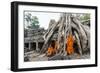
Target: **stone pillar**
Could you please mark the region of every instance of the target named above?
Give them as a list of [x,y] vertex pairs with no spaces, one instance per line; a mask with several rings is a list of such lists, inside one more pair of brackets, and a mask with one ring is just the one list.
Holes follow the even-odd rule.
[[38,45],[38,41],[36,41],[36,51],[39,51]]

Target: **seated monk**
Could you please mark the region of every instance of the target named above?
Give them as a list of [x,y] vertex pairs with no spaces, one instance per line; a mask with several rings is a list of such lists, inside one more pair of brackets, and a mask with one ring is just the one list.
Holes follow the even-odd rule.
[[54,52],[54,51],[53,47],[50,46],[47,51],[47,56],[52,56]]
[[55,41],[52,41],[50,47],[48,47],[47,54],[48,57],[50,57],[54,55],[54,53],[55,55],[57,50],[56,49]]

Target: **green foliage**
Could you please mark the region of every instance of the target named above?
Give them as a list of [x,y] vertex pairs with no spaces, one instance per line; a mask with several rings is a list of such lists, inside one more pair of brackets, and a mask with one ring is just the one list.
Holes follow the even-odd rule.
[[80,20],[86,20],[90,19],[90,14],[83,14],[80,18]]
[[37,17],[35,16],[33,16],[29,13],[25,15],[25,19],[29,24],[30,25],[26,27],[28,28],[31,29],[29,28],[34,29],[38,29],[39,27],[38,23],[39,25],[39,21]]

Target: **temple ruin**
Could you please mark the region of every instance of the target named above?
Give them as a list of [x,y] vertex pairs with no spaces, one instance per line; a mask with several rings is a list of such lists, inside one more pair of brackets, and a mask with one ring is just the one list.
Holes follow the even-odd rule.
[[[67,13],[62,13],[60,19],[59,17],[59,21],[57,23],[56,21],[51,19],[51,21],[50,21],[48,29],[46,30],[42,28],[36,29],[28,29],[27,32],[27,37],[24,38],[24,47],[25,53],[30,51],[33,50],[39,53],[39,54],[35,56],[37,57],[43,54],[44,54],[49,57],[50,55],[50,60],[55,58],[55,57],[59,55],[60,58],[60,56],[62,57],[63,55],[63,59],[70,54],[74,52],[80,54],[78,55],[83,55],[83,54],[88,52],[89,54],[90,52],[90,26],[89,28],[90,24],[90,20],[84,21],[79,21],[74,15]],[[51,50],[50,47],[52,47],[53,44],[54,46]],[[69,46],[69,50],[68,48]],[[52,57],[54,58],[51,58]]]

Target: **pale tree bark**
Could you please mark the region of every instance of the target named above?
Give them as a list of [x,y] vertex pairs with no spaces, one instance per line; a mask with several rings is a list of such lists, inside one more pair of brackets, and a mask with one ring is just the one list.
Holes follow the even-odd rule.
[[82,25],[79,20],[78,20],[74,17],[73,16],[72,20],[77,27],[77,28],[79,35],[81,43],[82,49],[83,50],[85,50],[87,46],[87,40],[88,40],[85,32],[83,28],[82,29]]

